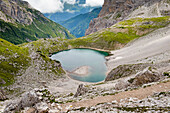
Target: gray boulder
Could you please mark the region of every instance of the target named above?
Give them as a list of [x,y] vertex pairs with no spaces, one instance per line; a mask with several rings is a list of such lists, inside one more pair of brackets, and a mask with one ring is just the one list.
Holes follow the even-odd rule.
[[34,91],[31,91],[27,93],[22,97],[21,102],[22,108],[26,107],[30,107],[34,105],[40,101],[38,96],[37,95]]
[[83,95],[88,91],[87,88],[85,88],[83,84],[80,84],[78,87],[76,94],[73,96],[76,97]]
[[4,112],[5,113],[14,113],[20,110],[21,108],[21,101],[19,100],[15,100],[17,101],[13,101],[13,102],[8,104],[5,109]]
[[154,82],[156,82],[160,80],[162,76],[161,75],[157,70],[150,67],[145,68],[143,71],[142,71],[138,73],[132,82],[132,85],[137,86],[138,86],[149,83]]
[[5,113],[14,113],[23,109],[26,107],[32,107],[33,106],[40,101],[38,97],[34,91],[32,91],[25,93],[22,97],[22,98],[8,104],[5,109],[4,112]]

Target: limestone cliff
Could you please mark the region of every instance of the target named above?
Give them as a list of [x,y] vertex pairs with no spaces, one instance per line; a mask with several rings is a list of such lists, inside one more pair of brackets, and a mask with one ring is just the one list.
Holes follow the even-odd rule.
[[[136,17],[140,16],[141,18],[144,14],[144,16],[149,17],[161,16],[170,15],[170,7],[169,0],[105,0],[104,3],[104,4],[100,13],[98,16],[98,18],[96,18],[90,23],[89,27],[86,32],[86,35],[93,33],[100,30],[104,28],[107,28],[118,22],[127,19],[125,18],[129,18],[126,16]],[[133,13],[135,14],[130,14]],[[147,16],[146,14],[147,12]]]
[[[32,13],[27,11],[28,8],[32,8],[31,7],[28,3],[29,2],[17,0],[1,0],[0,3],[0,19],[1,19],[7,22],[18,22],[24,24],[31,24],[33,21],[33,17],[34,19],[35,17],[37,16]],[[41,15],[43,18],[42,14]]]

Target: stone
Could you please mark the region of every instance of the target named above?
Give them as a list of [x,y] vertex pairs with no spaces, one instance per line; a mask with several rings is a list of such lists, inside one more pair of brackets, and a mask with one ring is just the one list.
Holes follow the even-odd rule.
[[73,96],[76,97],[83,95],[88,91],[87,88],[85,88],[83,84],[80,84],[78,87],[76,94]]
[[2,85],[7,83],[1,78],[0,79],[0,84],[2,84]]
[[41,102],[35,105],[35,106],[38,111],[38,113],[47,113],[49,109],[48,104],[44,102]]
[[7,98],[4,93],[3,90],[0,90],[0,101],[3,101],[7,99]]
[[121,90],[127,88],[129,85],[130,84],[122,80],[119,80],[115,85],[115,89],[117,90]]
[[111,70],[111,71],[107,76],[105,80],[106,81],[110,81],[124,77],[129,76],[135,74],[139,71],[141,71],[147,67],[148,67],[148,64],[128,64],[124,65],[121,65]]
[[4,112],[5,113],[15,113],[15,112],[20,110],[21,108],[21,102],[18,100],[14,101],[13,102],[8,104],[5,109]]
[[142,71],[136,74],[136,76],[133,81],[132,84],[132,85],[137,86],[149,83],[154,82],[156,82],[160,80],[161,78],[161,74],[156,70],[150,67],[145,68],[143,71]]
[[111,104],[115,104],[119,103],[115,100],[111,102],[113,103]]
[[39,96],[42,96],[44,94],[40,92],[37,92],[38,97]]
[[25,112],[28,113],[37,113],[37,110],[34,108],[30,108]]
[[59,113],[59,110],[57,109],[51,109],[47,112],[50,113]]
[[34,91],[29,91],[31,92],[28,92],[24,94],[23,95],[21,99],[18,99],[12,102],[7,105],[4,111],[4,113],[8,113],[20,111],[22,109],[26,107],[31,107],[37,103],[39,102],[39,98],[38,97]]
[[34,91],[31,91],[27,93],[22,97],[21,102],[21,104],[23,108],[26,107],[30,107],[34,105],[40,101],[38,97]]

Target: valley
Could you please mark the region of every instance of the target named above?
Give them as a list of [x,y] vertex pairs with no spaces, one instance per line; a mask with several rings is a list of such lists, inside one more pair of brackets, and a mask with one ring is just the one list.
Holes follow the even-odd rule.
[[[8,113],[11,112],[37,113],[44,112],[54,113],[65,112],[81,113],[102,112],[130,112],[163,112],[168,113],[170,109],[170,78],[170,42],[170,14],[169,16],[170,8],[169,0],[158,0],[154,1],[142,0],[136,0],[128,2],[128,0],[122,0],[125,2],[119,2],[115,0],[105,1],[99,16],[91,21],[85,37],[76,38],[63,27],[42,16],[35,18],[32,24],[35,23],[34,27],[28,28],[33,25],[28,25],[18,22],[14,22],[18,19],[12,17],[6,20],[1,16],[2,23],[0,31],[0,101],[0,112]],[[72,75],[71,77],[68,72],[75,74],[78,73],[80,78],[90,73],[86,70],[92,70],[90,69],[99,68],[96,70],[97,74],[94,78],[89,78],[90,82],[86,80],[75,79]],[[97,75],[104,73],[105,77],[97,81]],[[14,2],[8,2],[11,4],[17,4],[23,2],[15,2],[21,0],[11,0]],[[100,59],[92,53],[100,54],[102,58]],[[32,35],[35,39],[26,40],[26,37],[30,37]],[[56,59],[59,57],[63,59],[67,57],[64,63],[61,59]],[[11,30],[16,26],[16,32]],[[62,55],[55,58],[55,55],[59,55],[60,52]],[[35,36],[35,33],[40,33],[39,36]],[[26,32],[22,29],[30,29]],[[30,36],[23,36],[24,33]],[[140,13],[144,10],[147,12]],[[122,14],[118,15],[122,10]],[[13,36],[17,35],[17,39]],[[116,10],[116,13],[111,12]],[[84,50],[88,53],[83,53]],[[3,6],[2,1],[0,5]],[[0,11],[5,14],[1,9]],[[51,29],[53,31],[47,31]],[[42,35],[40,39],[38,37]],[[78,61],[82,58],[82,61]],[[13,39],[9,37],[14,37]]]

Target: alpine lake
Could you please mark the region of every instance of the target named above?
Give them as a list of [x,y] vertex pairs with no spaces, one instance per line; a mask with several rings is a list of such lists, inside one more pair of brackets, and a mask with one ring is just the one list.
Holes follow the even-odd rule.
[[61,51],[54,54],[50,57],[53,60],[59,61],[61,64],[63,69],[67,72],[68,72],[68,75],[73,79],[85,82],[90,82],[94,83],[98,82],[103,81],[106,77],[107,68],[105,63],[106,61],[105,56],[108,56],[109,54],[109,53],[101,51],[91,49],[87,49],[81,48],[83,49],[73,49]]

